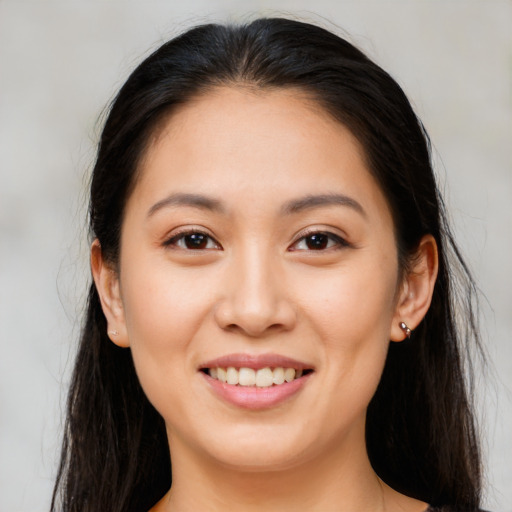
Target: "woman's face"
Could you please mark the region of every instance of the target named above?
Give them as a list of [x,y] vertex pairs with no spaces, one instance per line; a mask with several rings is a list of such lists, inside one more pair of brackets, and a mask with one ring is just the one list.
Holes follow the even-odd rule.
[[130,345],[139,379],[149,399],[165,420],[172,454],[187,453],[230,467],[255,469],[285,468],[348,450],[364,450],[364,425],[366,409],[380,379],[393,326],[399,321],[396,310],[398,267],[392,218],[384,196],[368,170],[360,145],[347,129],[327,116],[319,107],[293,90],[262,92],[227,87],[214,90],[178,109],[152,140],[135,187],[127,203],[122,230],[119,282],[124,326],[118,343]]

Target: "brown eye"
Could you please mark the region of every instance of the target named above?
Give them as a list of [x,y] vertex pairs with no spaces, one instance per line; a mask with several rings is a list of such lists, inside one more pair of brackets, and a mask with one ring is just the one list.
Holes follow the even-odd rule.
[[201,233],[192,233],[183,237],[183,242],[185,246],[189,249],[205,249],[207,246],[209,238],[208,236]]
[[220,249],[219,244],[211,237],[205,233],[193,231],[195,232],[191,232],[181,233],[173,237],[164,244],[167,246],[172,246],[188,250],[199,250]]
[[338,249],[349,246],[348,242],[342,238],[332,233],[324,232],[313,232],[299,239],[289,250],[296,251],[298,250],[303,251],[321,251],[331,249]]
[[329,241],[329,237],[325,234],[321,233],[317,233],[310,236],[305,237],[305,243],[308,249],[313,250],[318,250],[325,249],[328,245]]

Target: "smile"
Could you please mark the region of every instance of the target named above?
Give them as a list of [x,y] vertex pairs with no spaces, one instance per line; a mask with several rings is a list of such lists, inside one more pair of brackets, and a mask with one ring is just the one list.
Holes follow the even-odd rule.
[[259,410],[273,408],[299,394],[309,381],[315,370],[313,366],[307,363],[276,354],[262,354],[258,355],[244,354],[230,354],[206,362],[200,365],[198,369],[209,389],[215,396],[237,408]]
[[236,368],[232,366],[226,368],[222,367],[215,367],[207,369],[209,376],[223,383],[247,387],[252,387],[265,388],[282,385],[285,383],[289,383],[297,379],[311,371],[286,367],[288,368],[280,367],[273,368],[268,367],[257,369],[246,367]]

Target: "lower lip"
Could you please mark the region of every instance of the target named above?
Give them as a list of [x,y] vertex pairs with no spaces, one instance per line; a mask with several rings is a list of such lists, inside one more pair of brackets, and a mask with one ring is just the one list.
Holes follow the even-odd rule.
[[290,382],[263,388],[248,386],[231,385],[220,381],[211,377],[205,373],[201,372],[209,385],[214,392],[224,400],[240,408],[256,410],[274,407],[288,399],[300,391],[309,379],[312,373],[303,376]]

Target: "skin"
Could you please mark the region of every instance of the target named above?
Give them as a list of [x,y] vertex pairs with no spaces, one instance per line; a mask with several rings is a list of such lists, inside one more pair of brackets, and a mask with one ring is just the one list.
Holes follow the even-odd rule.
[[[381,482],[369,464],[364,437],[366,409],[380,378],[390,340],[403,341],[404,334],[397,324],[404,320],[413,330],[428,310],[437,271],[436,245],[431,236],[422,238],[412,272],[400,279],[392,217],[386,200],[367,168],[362,148],[348,129],[333,120],[297,90],[257,91],[226,86],[207,93],[175,111],[153,137],[134,190],[127,202],[122,229],[119,274],[103,258],[97,241],[92,246],[92,270],[100,295],[113,342],[131,348],[138,376],[147,396],[165,420],[173,465],[173,489],[154,507],[153,511],[230,510],[235,505],[240,510],[423,511],[428,505],[398,493]],[[276,407],[253,411],[234,406],[215,395],[197,366],[209,360],[232,353],[262,354],[275,353],[306,362],[314,371],[300,391]],[[320,204],[289,211],[285,206],[312,195],[324,196],[338,194],[350,198],[352,204]],[[174,194],[196,194],[215,200],[217,208],[164,201]],[[182,231],[208,234],[202,249],[190,249]],[[312,248],[312,233],[331,233],[320,250]]]

